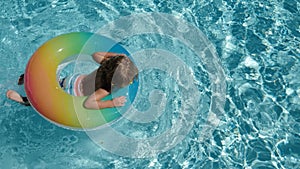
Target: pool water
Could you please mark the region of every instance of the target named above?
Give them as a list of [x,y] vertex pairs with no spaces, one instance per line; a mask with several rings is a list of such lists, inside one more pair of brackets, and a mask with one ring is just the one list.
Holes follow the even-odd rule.
[[[88,1],[73,0],[67,1],[62,0],[48,1],[13,0],[15,1],[1,1],[0,32],[2,63],[0,73],[1,101],[0,126],[0,168],[155,168],[300,168],[300,62],[300,2],[296,0],[240,1],[229,0],[187,1],[183,0],[169,1],[146,0],[140,1],[115,0],[107,2],[94,0]],[[133,104],[133,110],[111,126],[108,131],[87,132],[64,129],[53,124],[43,118],[31,108],[22,106],[7,99],[5,95],[7,89],[13,89],[25,95],[22,86],[17,86],[17,79],[24,71],[27,62],[38,47],[48,40],[61,34],[80,31],[89,32],[98,32],[118,40],[132,55],[140,69],[138,94]],[[74,66],[78,69],[87,70],[78,63]],[[124,143],[128,139],[128,146],[120,148]],[[193,36],[188,36],[191,31]]]

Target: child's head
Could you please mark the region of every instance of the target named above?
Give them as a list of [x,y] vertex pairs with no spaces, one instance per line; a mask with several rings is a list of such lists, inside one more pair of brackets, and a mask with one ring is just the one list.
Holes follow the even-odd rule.
[[95,84],[95,91],[99,89],[100,88],[102,88],[110,92],[112,88],[113,89],[116,89],[124,87],[130,84],[138,75],[138,70],[134,63],[127,57],[125,56],[115,56],[115,57],[108,58],[110,59],[104,61],[98,69],[97,72]]

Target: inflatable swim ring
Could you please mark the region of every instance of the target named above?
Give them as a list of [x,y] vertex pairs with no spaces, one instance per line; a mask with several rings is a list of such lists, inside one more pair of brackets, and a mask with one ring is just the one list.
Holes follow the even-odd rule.
[[[112,40],[103,36],[97,34],[83,32],[73,33],[61,35],[49,40],[40,47],[35,52],[30,59],[27,65],[25,73],[25,89],[28,99],[35,110],[46,119],[60,126],[70,129],[94,129],[121,118],[122,114],[117,108],[110,108],[98,110],[91,110],[83,108],[83,103],[87,97],[80,97],[71,95],[67,93],[60,87],[56,77],[56,72],[59,65],[62,61],[72,56],[80,54],[89,55],[97,51],[104,51],[120,53],[124,53],[130,57],[128,52],[121,46]],[[128,102],[133,102],[137,91],[138,81],[135,81],[126,88],[129,97]],[[110,95],[103,99],[111,99],[112,95]]]

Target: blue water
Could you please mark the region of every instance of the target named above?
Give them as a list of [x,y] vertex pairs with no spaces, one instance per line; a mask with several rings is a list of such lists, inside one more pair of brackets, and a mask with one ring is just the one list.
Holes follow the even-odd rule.
[[[300,38],[300,2],[296,0],[240,1],[229,0],[189,1],[182,0],[170,1],[119,1],[115,0],[107,2],[94,0],[86,1],[74,0],[70,1],[58,0],[52,2],[44,0],[40,1],[16,0],[12,1],[1,1],[0,29],[1,53],[0,86],[1,90],[0,105],[0,168],[111,168],[275,168],[300,168],[300,80],[299,76]],[[197,110],[190,110],[195,113],[192,127],[180,142],[170,149],[155,155],[143,158],[133,158],[108,151],[95,142],[84,132],[68,130],[57,126],[44,119],[30,107],[24,107],[5,98],[6,89],[13,89],[25,95],[23,88],[16,85],[18,77],[24,71],[27,62],[35,50],[46,41],[60,34],[79,31],[98,32],[100,28],[122,17],[151,12],[162,12],[186,21],[203,32],[209,42],[215,46],[218,59],[204,60],[192,51],[182,42],[169,36],[146,34],[138,34],[121,40],[121,44],[133,53],[145,48],[157,48],[174,53],[189,69],[174,66],[179,73],[174,75],[159,69],[146,69],[140,72],[140,91],[134,104],[139,111],[145,111],[151,107],[151,90],[158,90],[165,93],[166,101],[163,96],[152,99],[166,106],[159,118],[147,123],[136,123],[127,119],[120,120],[113,128],[127,137],[142,139],[160,135],[175,125],[173,122],[180,118],[185,90],[183,80],[178,84],[176,78],[192,74],[193,80],[199,95],[188,94],[187,103],[197,102]],[[225,92],[222,96],[214,95],[215,83],[211,78],[215,75],[209,73],[216,68],[215,76],[223,80],[220,84],[226,82]],[[209,120],[208,112],[212,109],[217,110],[221,107],[220,113],[215,113],[214,120]],[[154,23],[136,25],[137,30],[143,30]],[[213,100],[221,100],[225,98],[223,105],[214,105]],[[167,56],[161,56],[162,60],[156,61],[162,63]],[[147,65],[142,60],[140,65]],[[123,34],[121,30],[115,34]]]

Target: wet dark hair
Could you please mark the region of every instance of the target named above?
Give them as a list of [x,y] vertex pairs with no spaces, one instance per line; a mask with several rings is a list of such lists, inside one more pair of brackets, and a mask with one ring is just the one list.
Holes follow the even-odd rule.
[[100,88],[104,89],[109,92],[116,89],[124,87],[130,84],[138,75],[138,70],[134,63],[127,57],[125,56],[117,56],[109,58],[109,59],[102,62],[100,67],[97,70],[97,72],[95,82],[95,91],[99,89]]

